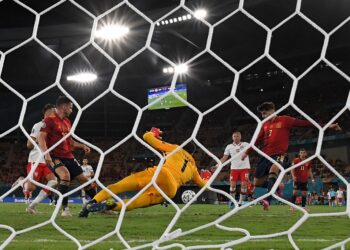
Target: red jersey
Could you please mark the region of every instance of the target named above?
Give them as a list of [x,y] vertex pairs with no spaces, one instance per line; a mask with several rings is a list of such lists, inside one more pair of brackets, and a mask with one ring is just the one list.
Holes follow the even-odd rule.
[[[302,182],[304,183],[308,181],[309,177],[309,170],[312,167],[311,162],[306,162],[305,164],[298,167],[292,170],[296,179],[297,182]],[[300,158],[295,158],[292,164],[294,165],[302,161]]]
[[[44,123],[40,131],[47,133],[46,143],[48,148],[55,144],[66,135],[70,131],[71,127],[71,121],[67,118],[61,119],[56,112],[54,116],[45,118],[43,123]],[[69,137],[53,149],[49,154],[54,157],[59,157],[71,159],[75,157],[72,152],[71,143],[71,137]]]
[[[271,119],[263,123],[261,131],[260,131],[255,144],[261,148],[261,150],[269,156],[276,155],[280,155],[286,153],[288,149],[289,144],[289,140],[290,130],[294,127],[311,127],[314,125],[307,120],[302,120],[298,119],[288,116],[276,116]],[[249,152],[252,150],[250,148]]]

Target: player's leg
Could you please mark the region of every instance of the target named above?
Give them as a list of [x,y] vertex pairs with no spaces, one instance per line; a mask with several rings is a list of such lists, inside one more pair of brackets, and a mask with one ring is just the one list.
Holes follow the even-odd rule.
[[[142,189],[145,186],[150,182],[153,176],[155,169],[156,168],[151,168],[128,176],[116,183],[112,184],[106,187],[112,192],[112,193],[117,194],[123,193],[129,191],[134,191]],[[107,191],[103,190],[102,190],[93,198],[97,202],[101,202],[111,197],[111,196]]]
[[[96,191],[92,186],[91,184],[84,187],[84,192],[91,198],[89,199],[93,199],[96,195]],[[87,177],[82,173],[78,175],[74,178],[81,184],[83,184],[89,181],[88,177]]]
[[[236,196],[236,188],[237,182],[239,175],[239,171],[235,169],[231,169],[230,176],[230,195],[234,200]],[[234,208],[234,204],[233,202],[229,202],[229,204],[230,208]]]
[[84,189],[81,189],[81,197],[83,205],[87,204],[86,203],[86,196],[85,198],[86,194]]
[[[25,183],[24,181],[22,188],[23,188],[23,192],[26,204],[29,204],[30,200],[31,196],[32,198],[32,193],[36,188],[36,187],[32,182],[28,181],[26,181]],[[27,176],[30,173],[32,165],[33,164],[28,162],[27,167]],[[36,179],[36,177],[38,174],[38,166],[33,174],[34,179]]]
[[[57,180],[53,173],[51,171],[47,166],[47,165],[42,163],[38,165],[37,169],[39,169],[39,171],[38,180],[40,177],[40,181],[43,177],[47,182],[47,184],[45,184],[49,187],[54,188],[57,186]],[[50,192],[48,189],[43,188],[29,206],[27,211],[30,213],[31,213],[35,212],[36,208],[37,203],[38,204],[48,196]]]
[[[128,211],[138,208],[141,208],[151,206],[153,205],[160,204],[165,201],[164,197],[153,187],[149,187],[145,192],[141,194],[125,208]],[[109,210],[120,211],[122,208],[122,203],[120,202],[115,202],[112,198],[105,203],[99,203],[91,204],[88,208],[89,212],[93,212]],[[125,203],[129,202],[129,199],[124,199],[123,202]]]
[[[71,179],[70,173],[67,168],[64,164],[60,159],[54,159],[55,166],[53,170],[59,178],[59,183],[57,187],[57,190],[63,195],[69,191],[69,187]],[[69,216],[68,201],[68,197],[64,197],[66,198],[63,198],[62,205],[63,211],[65,215],[63,216]]]
[[247,186],[249,179],[249,169],[242,169],[240,172],[241,189],[240,194],[240,198],[238,202],[239,205],[241,205],[244,200],[245,202],[247,191]]
[[[291,202],[294,204],[296,204],[297,196],[299,192],[299,182],[293,182],[293,186],[292,197]],[[290,208],[290,211],[294,212],[296,210],[292,205]]]

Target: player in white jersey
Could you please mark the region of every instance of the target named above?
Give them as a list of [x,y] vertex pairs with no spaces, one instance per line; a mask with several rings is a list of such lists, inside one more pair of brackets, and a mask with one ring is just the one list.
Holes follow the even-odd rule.
[[343,188],[339,188],[336,193],[336,202],[338,206],[342,206],[344,198],[344,193],[342,189]]
[[[241,142],[241,133],[238,131],[233,131],[232,138],[233,142],[231,144],[227,145],[225,149],[224,154],[220,160],[222,164],[227,161],[231,157],[230,185],[230,194],[234,199],[236,195],[236,185],[238,180],[240,180],[241,187],[240,196],[238,204],[241,205],[245,198],[247,191],[247,185],[249,180],[249,176],[250,166],[249,158],[247,157],[243,160],[241,160],[241,157],[236,155],[241,155],[243,151],[247,150],[249,144],[246,142]],[[233,204],[231,202],[230,207],[233,208]],[[216,165],[214,168],[218,167]]]
[[[84,158],[83,161],[83,165],[82,163],[81,167],[83,171],[84,176],[85,176],[90,180],[94,175],[94,171],[91,165],[88,164],[88,159]],[[81,190],[81,195],[82,201],[85,206],[86,203],[86,195],[84,189]],[[92,188],[96,189],[96,184],[94,183],[92,183]]]
[[[27,175],[31,171],[31,167],[34,166],[37,161],[39,162],[35,171],[33,175],[33,180],[40,182],[44,179],[47,181],[47,186],[54,188],[57,184],[57,180],[55,176],[49,168],[48,168],[44,159],[40,157],[40,153],[33,145],[29,139],[27,142],[27,148],[31,150],[29,154],[27,168]],[[42,189],[37,196],[30,204],[26,209],[27,212],[32,214],[36,212],[36,205],[48,196],[49,190],[45,189]],[[29,181],[26,181],[23,186],[23,192],[26,198],[36,189],[35,185]],[[42,121],[37,123],[33,126],[30,136],[35,141],[36,141],[43,123]],[[43,109],[44,118],[48,117],[48,116],[52,115],[55,110],[55,106],[51,104],[47,104]]]

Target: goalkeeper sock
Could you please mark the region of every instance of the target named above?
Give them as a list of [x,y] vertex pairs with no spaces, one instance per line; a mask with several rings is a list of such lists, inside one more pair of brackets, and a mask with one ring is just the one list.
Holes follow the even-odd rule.
[[292,198],[292,203],[295,204],[296,204],[296,195],[293,195]]

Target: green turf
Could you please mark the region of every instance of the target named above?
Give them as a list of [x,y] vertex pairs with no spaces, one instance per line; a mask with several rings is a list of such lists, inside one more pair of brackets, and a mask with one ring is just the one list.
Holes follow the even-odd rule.
[[[120,231],[124,238],[130,246],[137,246],[151,242],[159,238],[176,213],[175,209],[171,207],[154,206],[149,208],[127,212]],[[220,224],[229,227],[239,227],[250,231],[251,235],[277,233],[288,229],[301,217],[301,213],[290,213],[287,206],[272,206],[270,211],[264,212],[260,206],[254,206],[240,212]],[[350,219],[345,216],[342,217],[332,217],[310,218],[293,234],[296,244],[302,249],[320,249],[331,245],[350,237]],[[115,215],[93,214],[87,219],[76,218],[81,206],[75,205],[70,208],[75,215],[71,218],[61,218],[59,215],[55,222],[61,227],[80,241],[83,245],[99,238],[113,230],[119,217]],[[77,249],[75,244],[49,224],[43,227],[17,236],[6,249]],[[40,214],[32,215],[25,214],[25,204],[13,204],[1,203],[0,208],[0,224],[10,225],[16,229],[23,229],[48,220],[54,208],[44,204],[39,207]],[[183,213],[173,228],[186,231],[215,220],[230,210],[226,205],[193,205]],[[186,246],[216,244],[222,244],[245,237],[242,232],[231,232],[212,226],[161,245],[180,243]],[[293,249],[286,236],[269,239],[254,240],[237,245],[234,249]],[[123,245],[115,235],[89,249],[124,249]],[[335,212],[344,211],[344,207],[336,208],[316,206],[310,208],[315,212]],[[0,229],[0,242],[4,241],[10,234],[8,230]]]

